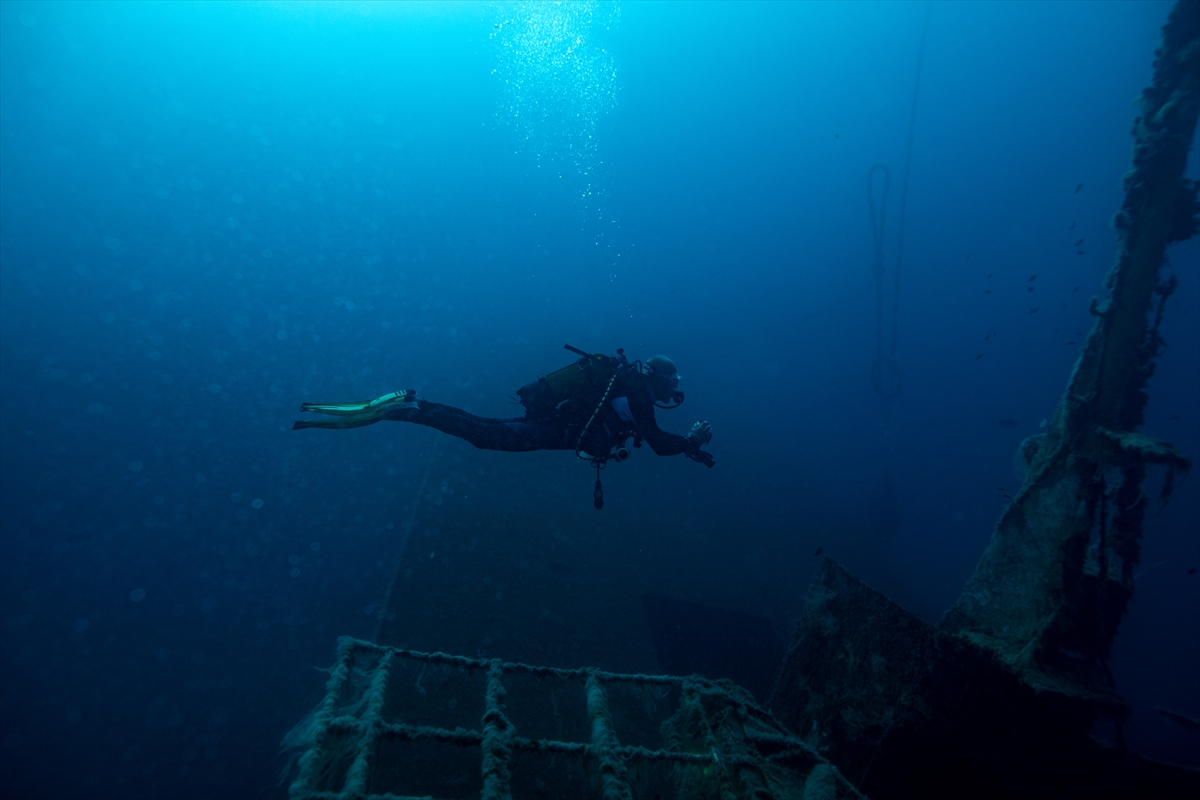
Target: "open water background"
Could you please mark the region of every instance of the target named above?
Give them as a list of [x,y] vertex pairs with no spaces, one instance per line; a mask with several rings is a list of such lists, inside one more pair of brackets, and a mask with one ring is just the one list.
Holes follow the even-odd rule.
[[[680,433],[698,416],[712,421],[717,469],[638,452],[638,482],[608,483],[614,501],[663,509],[701,496],[725,518],[755,520],[727,531],[746,552],[738,574],[807,584],[818,545],[929,621],[951,605],[984,548],[1005,500],[1017,487],[1012,453],[1053,411],[1090,320],[1087,307],[1110,263],[1133,118],[1169,3],[1129,3],[938,3],[932,11],[913,151],[898,340],[904,390],[885,429],[869,379],[875,332],[866,172],[878,161],[892,166],[886,265],[894,270],[901,172],[924,4],[232,4],[0,3],[0,785],[8,797],[280,797],[278,741],[319,699],[337,635],[372,636],[427,463],[431,432],[397,424],[328,435],[288,430],[301,400],[359,400],[407,387],[479,414],[506,415],[514,388],[569,361],[561,345],[676,359],[689,404],[659,422]],[[1139,587],[1112,657],[1118,688],[1135,708],[1126,735],[1140,753],[1197,766],[1197,739],[1152,712],[1159,705],[1200,716],[1200,526],[1200,471],[1192,471],[1147,527]],[[1145,430],[1200,458],[1200,251],[1195,240],[1172,248],[1169,269],[1181,280],[1162,325],[1169,347],[1153,380]],[[562,469],[579,471],[579,514],[591,514],[588,469],[561,453]],[[885,469],[895,484],[894,504],[870,500]],[[769,554],[803,547],[803,559],[780,566]],[[793,618],[800,608],[782,601],[758,612]],[[662,529],[626,531],[653,546]],[[516,503],[538,503],[534,479]]]

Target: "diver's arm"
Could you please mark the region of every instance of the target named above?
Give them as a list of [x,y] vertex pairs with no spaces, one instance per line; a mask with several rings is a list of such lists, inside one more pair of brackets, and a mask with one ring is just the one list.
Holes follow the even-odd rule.
[[639,425],[643,438],[657,455],[664,456],[675,455],[691,451],[694,447],[693,442],[687,437],[661,430],[652,419],[649,424],[644,426]]
[[629,401],[629,407],[639,433],[657,455],[666,456],[689,452],[697,446],[690,438],[665,431],[659,428],[655,418],[653,402],[649,397],[639,397],[632,392]]
[[[711,439],[711,427],[707,422],[698,421],[687,436],[681,436],[663,431],[657,427],[651,406],[648,424],[644,427],[639,426],[644,439],[649,442],[655,453],[659,455],[671,455],[682,453],[690,459],[711,468],[715,465],[715,460],[711,454],[701,449],[702,445]],[[654,438],[646,434],[651,428],[654,432]]]

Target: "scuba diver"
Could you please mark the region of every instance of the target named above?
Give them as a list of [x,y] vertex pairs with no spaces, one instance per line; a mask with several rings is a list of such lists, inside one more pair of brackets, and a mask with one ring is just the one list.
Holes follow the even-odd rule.
[[675,409],[685,397],[678,387],[680,376],[673,361],[662,355],[630,363],[620,348],[615,356],[590,354],[566,344],[565,348],[581,356],[577,361],[522,387],[517,392],[526,414],[518,418],[484,418],[453,407],[420,399],[414,390],[397,391],[368,402],[328,404],[304,403],[300,411],[322,414],[333,418],[296,421],[292,430],[308,428],[354,428],[385,420],[411,422],[428,426],[464,440],[481,449],[509,451],[571,450],[597,468],[595,504],[598,510],[603,504],[599,473],[609,459],[620,462],[631,455],[625,444],[632,436],[634,448],[645,442],[660,456],[682,454],[711,468],[715,463],[712,455],[700,449],[713,438],[708,421],[696,421],[685,437],[658,428],[654,408]]

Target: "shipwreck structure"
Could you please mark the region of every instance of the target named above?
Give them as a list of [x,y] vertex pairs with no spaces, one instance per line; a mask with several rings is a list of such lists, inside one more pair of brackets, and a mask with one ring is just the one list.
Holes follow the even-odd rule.
[[[1134,128],[1133,168],[1125,178],[1125,201],[1115,220],[1120,244],[1101,299],[1091,304],[1095,320],[1046,434],[1025,441],[1026,481],[999,520],[990,543],[960,598],[937,625],[926,624],[827,559],[812,587],[769,697],[756,697],[728,680],[529,665],[484,656],[465,658],[343,638],[324,701],[291,737],[302,753],[290,796],[296,800],[456,798],[656,798],[746,800],[930,797],[1200,797],[1200,773],[1145,760],[1089,736],[1096,718],[1124,714],[1105,662],[1134,587],[1150,466],[1165,467],[1164,496],[1190,461],[1174,447],[1139,432],[1156,357],[1163,345],[1158,326],[1176,282],[1159,276],[1167,246],[1197,233],[1197,185],[1182,177],[1200,113],[1200,0],[1179,0],[1170,15]],[[396,617],[390,614],[380,629],[380,641],[398,639]],[[549,611],[538,624],[555,623]]]
[[1167,246],[1197,233],[1197,185],[1183,176],[1200,109],[1200,3],[1184,0],[1173,7],[1134,128],[1133,168],[1125,177],[1125,201],[1114,220],[1119,236],[1117,255],[1105,281],[1106,298],[1092,301],[1094,323],[1046,433],[1025,441],[1021,450],[1027,466],[1024,485],[1000,518],[990,543],[961,596],[937,626],[928,626],[828,561],[814,585],[771,700],[771,710],[789,728],[810,737],[852,781],[872,797],[941,796],[1003,797],[1130,796],[1200,785],[1200,776],[1157,766],[1093,742],[1088,735],[1097,713],[1120,717],[1124,710],[1107,669],[1109,650],[1132,593],[1147,500],[1144,490],[1149,465],[1165,465],[1164,500],[1190,461],[1170,444],[1139,433],[1150,378],[1163,343],[1158,327],[1176,280],[1159,278]]

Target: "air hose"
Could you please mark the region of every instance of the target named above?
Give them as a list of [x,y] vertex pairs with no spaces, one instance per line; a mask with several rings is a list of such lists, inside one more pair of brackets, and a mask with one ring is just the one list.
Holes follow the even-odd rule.
[[620,371],[619,365],[611,378],[600,401],[582,430],[578,439],[575,450],[576,457],[582,460],[589,460],[596,469],[596,479],[594,487],[594,506],[597,510],[601,510],[604,504],[602,484],[600,478],[600,470],[605,466],[608,456],[589,456],[585,453],[581,456],[583,442],[595,419],[607,401]]

